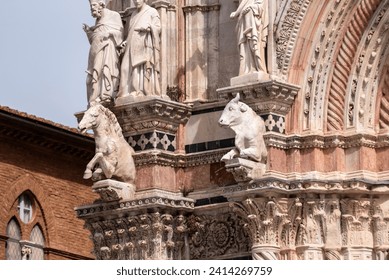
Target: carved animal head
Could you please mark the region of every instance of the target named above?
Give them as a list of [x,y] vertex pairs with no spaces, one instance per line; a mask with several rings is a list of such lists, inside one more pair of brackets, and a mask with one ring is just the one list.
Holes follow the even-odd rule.
[[[98,129],[101,131],[105,130],[104,134],[109,134],[113,136],[115,135],[120,138],[123,138],[122,130],[119,124],[115,115],[110,110],[106,108],[102,105],[98,103],[95,103],[85,112],[83,117],[79,123],[78,128],[83,133],[90,129]],[[101,125],[99,124],[104,123]]]
[[83,117],[79,123],[78,128],[81,132],[82,133],[86,132],[87,130],[95,128],[98,124],[98,119],[99,115],[103,113],[103,106],[99,104],[98,104],[91,106],[86,112],[85,110]]
[[222,114],[218,122],[220,126],[231,127],[237,125],[241,123],[241,120],[242,114],[246,113],[249,109],[249,106],[241,102],[239,102],[240,98],[240,94],[238,92],[236,96],[236,97],[231,100],[226,106],[224,109]]

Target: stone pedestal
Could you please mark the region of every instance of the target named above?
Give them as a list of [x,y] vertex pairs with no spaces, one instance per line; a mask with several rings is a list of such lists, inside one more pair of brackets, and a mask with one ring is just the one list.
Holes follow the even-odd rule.
[[262,177],[266,170],[266,164],[261,163],[246,159],[240,158],[235,158],[231,160],[225,161],[225,166],[227,171],[232,173],[236,182],[240,183],[243,182],[247,182],[252,180],[259,179]]
[[135,191],[135,187],[136,186],[125,183],[109,179],[105,180],[102,180],[94,183],[92,187],[93,191],[99,194],[102,200],[106,202],[110,202],[115,201],[131,199],[134,197]]
[[270,81],[270,76],[266,72],[260,71],[262,72],[255,72],[231,78],[230,82],[231,86],[237,86],[246,85],[257,84],[262,82],[266,82]]

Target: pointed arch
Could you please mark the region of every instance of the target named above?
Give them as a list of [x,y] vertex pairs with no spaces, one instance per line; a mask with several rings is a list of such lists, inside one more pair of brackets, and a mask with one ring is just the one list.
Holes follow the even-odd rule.
[[[4,201],[3,209],[0,213],[0,219],[6,221],[11,219],[10,215],[14,215],[13,214],[12,208],[19,196],[25,192],[30,192],[35,201],[36,205],[41,211],[43,218],[42,230],[46,241],[46,245],[50,245],[50,234],[56,235],[56,228],[48,228],[48,221],[54,221],[55,217],[51,206],[49,202],[49,197],[46,193],[44,189],[45,184],[41,182],[35,177],[31,174],[28,173],[15,180],[8,189],[8,190],[3,196],[7,198]],[[4,225],[0,225],[0,232],[5,232]]]
[[19,242],[21,238],[21,228],[16,218],[14,216],[9,222],[7,225],[6,234],[8,238],[6,244],[6,259],[9,260],[20,260],[21,258],[21,247]]

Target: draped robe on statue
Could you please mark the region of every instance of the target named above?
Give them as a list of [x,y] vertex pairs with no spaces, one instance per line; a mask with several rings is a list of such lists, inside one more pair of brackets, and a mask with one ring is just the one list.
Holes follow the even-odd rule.
[[[240,60],[240,66],[239,75],[260,71],[267,72],[267,69],[265,59],[265,48],[267,39],[268,31],[267,0],[241,0],[238,8],[235,13],[235,17],[238,17],[237,30],[237,35]],[[250,9],[246,12],[244,11]]]
[[133,96],[142,95],[160,95],[159,75],[160,71],[159,60],[160,62],[160,37],[161,25],[159,15],[157,10],[147,5],[146,5],[139,11],[135,11],[131,16],[124,54],[121,67],[121,76],[119,96],[125,96],[129,94]]
[[104,8],[102,17],[96,20],[96,25],[90,28],[90,30],[86,32],[91,45],[89,54],[88,67],[87,71],[88,75],[87,80],[87,89],[88,103],[95,102],[100,102],[110,100],[114,98],[119,86],[120,71],[119,66],[119,57],[117,47],[123,40],[123,27],[120,15],[116,12],[105,9]]

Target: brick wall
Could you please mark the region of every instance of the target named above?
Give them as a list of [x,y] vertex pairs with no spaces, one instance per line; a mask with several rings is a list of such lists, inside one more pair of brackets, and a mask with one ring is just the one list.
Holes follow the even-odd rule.
[[[27,240],[33,226],[39,224],[45,237],[45,256],[49,259],[68,259],[91,258],[92,243],[89,238],[89,231],[83,228],[84,222],[76,218],[74,207],[93,202],[97,197],[90,188],[92,182],[83,180],[82,175],[88,160],[87,158],[73,157],[49,148],[43,148],[38,145],[24,142],[19,138],[6,137],[0,134],[0,236],[6,236],[6,227],[11,218],[15,216],[21,227],[22,239]],[[17,212],[18,197],[25,191],[30,191],[35,202],[33,206],[34,215],[30,224],[24,224],[19,218]],[[5,243],[0,239],[0,259],[5,259]],[[93,153],[93,142],[90,148]]]

